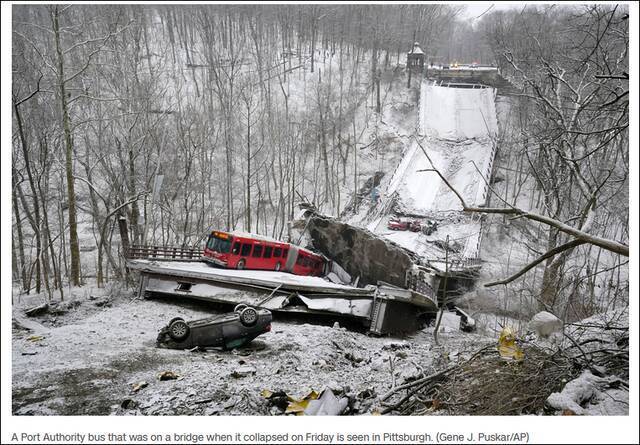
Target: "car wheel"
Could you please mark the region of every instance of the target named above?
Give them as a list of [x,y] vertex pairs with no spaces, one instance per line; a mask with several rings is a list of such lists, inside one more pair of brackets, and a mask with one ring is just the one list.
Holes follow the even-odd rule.
[[276,263],[275,267],[275,271],[280,271],[281,269],[281,265],[279,261],[278,263]]
[[234,309],[234,312],[241,312],[245,307],[246,309],[247,305],[243,303],[236,305]]
[[185,339],[189,336],[190,330],[189,326],[187,324],[184,320],[176,320],[169,325],[169,334],[172,339],[176,341],[181,341]]
[[252,326],[256,324],[258,320],[258,315],[257,310],[251,307],[245,307],[240,313],[240,320],[243,325],[248,327]]
[[238,261],[237,266],[236,266],[238,270],[242,270],[245,269],[245,264],[246,264],[244,259],[242,259]]

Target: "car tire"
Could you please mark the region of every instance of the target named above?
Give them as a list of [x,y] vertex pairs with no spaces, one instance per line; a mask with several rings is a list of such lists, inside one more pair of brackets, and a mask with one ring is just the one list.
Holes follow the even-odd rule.
[[243,303],[239,303],[241,304],[236,305],[234,309],[234,312],[241,312],[245,307],[246,309],[247,305]]
[[281,270],[281,266],[280,262],[277,262],[275,266],[275,270],[274,268],[275,271],[279,271]]
[[257,310],[251,307],[245,307],[240,313],[239,317],[242,324],[247,327],[253,326],[257,323],[258,319],[258,314]]
[[188,337],[190,332],[190,328],[184,320],[174,320],[169,326],[169,336],[175,341],[183,341]]
[[244,259],[240,259],[242,260],[239,260],[236,266],[237,269],[240,270],[244,270],[246,265],[246,263]]

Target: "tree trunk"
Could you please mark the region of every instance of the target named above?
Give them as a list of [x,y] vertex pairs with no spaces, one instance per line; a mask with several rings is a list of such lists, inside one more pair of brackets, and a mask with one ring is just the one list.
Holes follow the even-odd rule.
[[[24,132],[21,115],[18,107],[14,100],[14,110],[25,164],[28,180],[32,195],[34,212],[32,216],[30,212],[19,185],[14,185],[14,192],[18,192],[26,214],[36,237],[36,292],[40,294],[41,288],[41,262],[40,264],[42,246],[41,235],[39,228],[39,222],[40,218],[39,209],[39,201],[34,179],[31,170],[31,164],[26,137]],[[12,178],[16,177],[17,172],[14,167]],[[29,288],[26,292],[29,293]]]
[[12,198],[13,208],[16,221],[17,240],[18,258],[19,262],[16,268],[20,271],[19,275],[21,280],[23,291],[28,291],[29,286],[27,280],[24,247],[24,240],[22,228],[22,219],[20,213],[15,185],[15,176],[12,175],[13,189]]
[[250,139],[251,135],[250,112],[250,106],[247,102],[247,164],[246,195],[246,230],[251,233],[251,186],[250,182],[251,176],[251,148]]
[[81,286],[80,274],[81,276],[80,265],[79,244],[77,228],[77,220],[76,199],[73,174],[73,146],[70,119],[68,110],[67,95],[65,87],[63,53],[60,44],[60,33],[58,17],[58,7],[56,6],[52,13],[53,27],[57,57],[57,78],[60,97],[60,102],[62,113],[62,123],[64,135],[65,149],[65,164],[68,200],[69,242],[71,260],[70,277],[71,283],[75,286]]

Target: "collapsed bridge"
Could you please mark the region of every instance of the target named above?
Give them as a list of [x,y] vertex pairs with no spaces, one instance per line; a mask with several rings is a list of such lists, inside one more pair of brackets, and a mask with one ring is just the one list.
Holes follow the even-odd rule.
[[[403,156],[392,175],[374,180],[381,192],[380,197],[361,220],[349,224],[321,215],[310,209],[304,213],[304,218],[293,222],[292,229],[307,237],[307,243],[336,263],[354,279],[351,283],[343,284],[316,277],[298,276],[280,272],[219,269],[199,262],[202,252],[196,248],[183,252],[161,247],[135,247],[128,250],[128,266],[141,273],[140,296],[161,295],[181,296],[228,304],[246,303],[279,312],[300,312],[352,317],[359,320],[377,334],[412,329],[420,326],[420,316],[437,311],[439,297],[449,295],[451,287],[465,287],[471,284],[480,266],[478,255],[482,231],[482,219],[464,214],[455,193],[442,180],[435,170],[447,178],[448,182],[469,203],[479,206],[485,205],[496,150],[497,128],[495,89],[477,84],[464,86],[423,81],[421,86],[417,135],[406,148]],[[438,229],[432,233],[388,230],[389,220],[402,216],[438,221]]]
[[350,318],[360,322],[372,332],[379,334],[419,329],[421,315],[437,312],[437,302],[433,296],[416,290],[405,289],[385,283],[360,287],[336,283],[320,277],[295,275],[277,271],[225,269],[211,266],[201,261],[202,251],[191,249],[132,246],[127,251],[128,267],[140,273],[139,296],[146,298],[156,296],[184,297],[228,305],[243,303],[281,313],[307,313]]

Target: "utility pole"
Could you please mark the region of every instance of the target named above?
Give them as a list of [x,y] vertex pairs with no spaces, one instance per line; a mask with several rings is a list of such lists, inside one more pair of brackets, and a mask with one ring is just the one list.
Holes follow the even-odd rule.
[[448,261],[449,239],[449,235],[447,235],[445,247],[445,271],[443,281],[442,304],[440,304],[440,300],[438,297],[438,301],[440,308],[436,319],[436,323],[434,331],[434,338],[435,344],[439,346],[439,342],[438,333],[444,311],[446,307],[447,301],[447,290],[448,268]]

